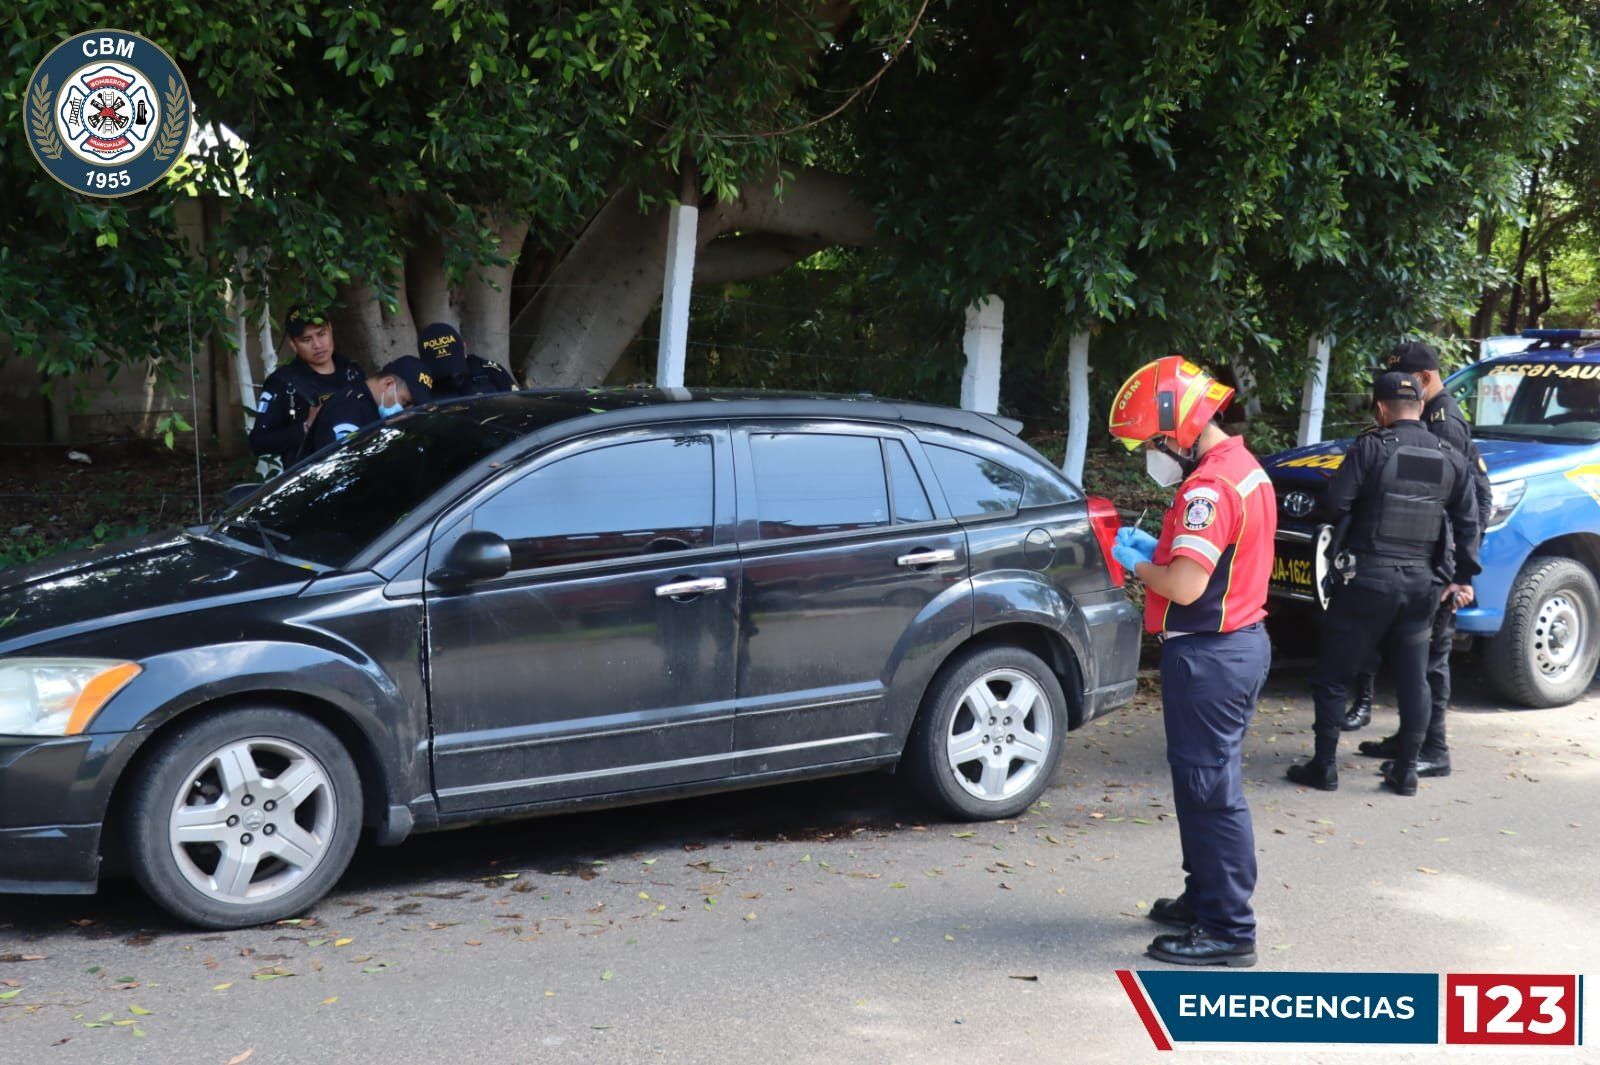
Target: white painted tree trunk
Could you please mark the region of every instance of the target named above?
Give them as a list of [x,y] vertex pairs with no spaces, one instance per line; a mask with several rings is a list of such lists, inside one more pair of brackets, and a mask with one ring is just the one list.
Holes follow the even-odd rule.
[[1321,442],[1332,337],[1314,335],[1308,343],[1308,367],[1303,391],[1301,415],[1297,437],[1297,445]]
[[249,357],[248,344],[248,307],[241,284],[235,288],[231,302],[235,316],[237,348],[234,354],[237,384],[239,399],[244,415],[244,424],[247,430],[252,426],[258,403],[254,370]]
[[688,328],[697,239],[698,211],[694,206],[679,204],[669,208],[669,216],[656,375],[656,386],[663,388],[678,388],[684,385]]
[[1241,365],[1236,368],[1236,376],[1241,393],[1245,417],[1251,419],[1259,417],[1262,411],[1258,388],[1258,381],[1255,374],[1250,368]]
[[999,296],[991,295],[979,300],[967,308],[963,349],[967,358],[961,388],[961,406],[965,409],[997,414],[1001,368],[1004,304]]
[[1079,332],[1070,337],[1068,360],[1068,428],[1063,470],[1066,476],[1076,484],[1082,486],[1089,430],[1093,416],[1091,411],[1088,381],[1088,352],[1090,336],[1088,332]]

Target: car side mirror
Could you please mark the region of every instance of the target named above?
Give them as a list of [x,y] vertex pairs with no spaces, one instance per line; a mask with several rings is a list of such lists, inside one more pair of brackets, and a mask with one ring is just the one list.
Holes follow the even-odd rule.
[[506,540],[498,534],[488,531],[470,531],[459,537],[446,554],[442,565],[429,574],[429,580],[439,585],[457,585],[502,577],[511,569],[511,549]]

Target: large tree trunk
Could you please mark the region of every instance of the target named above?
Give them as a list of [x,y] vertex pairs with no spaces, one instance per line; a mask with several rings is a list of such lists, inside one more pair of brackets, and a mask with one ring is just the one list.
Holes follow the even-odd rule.
[[464,282],[460,291],[461,331],[472,353],[511,369],[511,333],[512,279],[522,245],[530,227],[526,219],[510,220],[497,211],[485,211],[483,220],[495,230],[500,255],[506,260],[503,264],[480,268]]
[[459,312],[453,300],[444,265],[445,249],[437,234],[428,234],[406,257],[406,288],[413,320],[424,325],[439,321],[456,323]]
[[[511,322],[511,351],[529,384],[589,386],[601,383],[659,302],[665,267],[667,212],[663,209],[644,216],[637,209],[637,190],[630,185],[614,195],[548,278],[542,291]],[[747,184],[736,199],[701,210],[697,238],[706,265],[697,272],[697,280],[747,278],[773,273],[822,247],[838,244],[862,245],[873,240],[875,224],[871,211],[852,197],[846,179],[818,170],[802,170],[775,195],[776,176],[768,175]]]
[[374,289],[368,284],[341,285],[339,295],[343,310],[334,313],[333,323],[336,346],[339,353],[355,360],[371,373],[393,358],[416,352],[417,330],[403,281],[396,289],[400,297],[395,311],[391,312],[383,307]]

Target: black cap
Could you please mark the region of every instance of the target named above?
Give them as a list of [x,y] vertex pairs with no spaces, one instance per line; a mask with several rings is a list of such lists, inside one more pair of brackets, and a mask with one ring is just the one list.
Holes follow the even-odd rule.
[[464,341],[454,327],[446,323],[436,322],[425,327],[419,335],[419,354],[425,367],[437,377],[452,378],[466,371],[466,354]]
[[309,326],[326,324],[328,319],[325,313],[319,309],[303,305],[297,305],[289,310],[285,318],[284,329],[289,338],[298,338]]
[[1385,361],[1388,370],[1411,374],[1423,371],[1436,371],[1440,369],[1437,352],[1431,345],[1418,341],[1407,341],[1399,344],[1392,350]]
[[1422,402],[1422,390],[1416,379],[1411,374],[1391,371],[1380,375],[1375,381],[1373,387],[1373,400],[1408,400],[1414,402]]
[[411,395],[412,405],[422,405],[432,401],[433,376],[425,367],[422,361],[416,356],[402,356],[388,362],[380,371],[380,375],[392,375],[405,382]]

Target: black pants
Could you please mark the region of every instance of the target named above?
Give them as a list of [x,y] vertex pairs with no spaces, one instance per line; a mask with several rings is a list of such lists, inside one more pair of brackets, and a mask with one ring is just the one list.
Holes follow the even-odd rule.
[[[1456,627],[1456,609],[1453,602],[1436,604],[1429,645],[1426,677],[1430,695],[1430,713],[1420,754],[1426,761],[1447,762],[1449,757],[1446,728],[1446,715],[1452,695],[1450,662]],[[1370,671],[1362,674],[1357,681],[1357,688],[1370,705],[1373,696],[1374,672]]]
[[1380,649],[1393,672],[1399,709],[1401,758],[1415,759],[1429,722],[1430,702],[1428,675],[1429,646],[1435,610],[1443,587],[1426,561],[1394,562],[1364,558],[1358,561],[1356,577],[1335,592],[1322,628],[1318,662],[1312,676],[1315,711],[1316,758],[1328,762],[1334,758],[1349,699],[1348,686],[1355,676],[1372,668]]
[[1186,882],[1183,894],[1196,913],[1200,927],[1210,935],[1237,943],[1256,941],[1256,923],[1251,904],[1257,873],[1253,826],[1242,784],[1241,747],[1270,664],[1270,645],[1263,626],[1259,623],[1230,633],[1203,633],[1174,638],[1163,642],[1160,661],[1164,721]]

